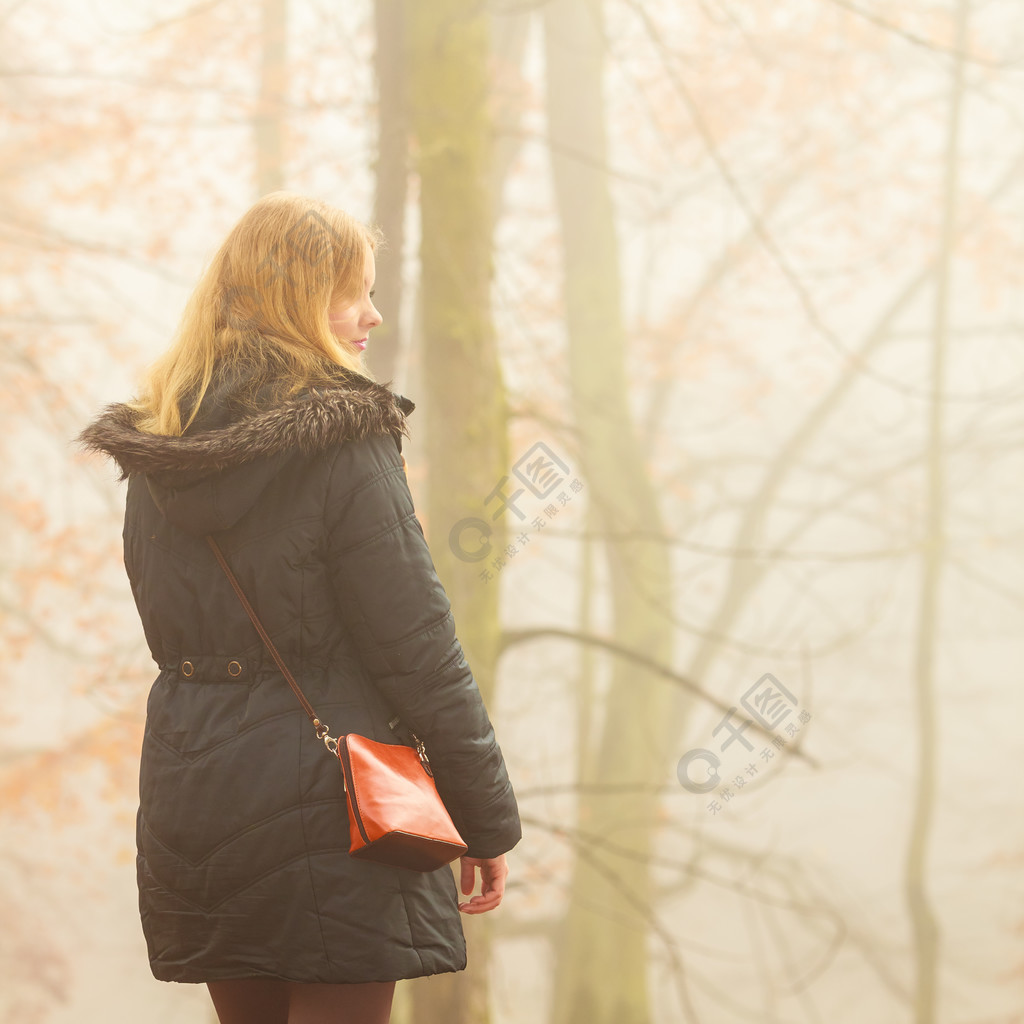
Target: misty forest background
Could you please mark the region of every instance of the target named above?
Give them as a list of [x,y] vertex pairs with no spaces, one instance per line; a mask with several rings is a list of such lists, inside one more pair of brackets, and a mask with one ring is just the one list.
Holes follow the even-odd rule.
[[[70,441],[102,404],[131,396],[142,368],[166,346],[190,289],[231,225],[258,196],[281,187],[326,199],[385,229],[376,293],[386,324],[370,337],[368,367],[417,403],[405,452],[416,506],[519,794],[526,836],[511,856],[511,888],[499,913],[467,921],[471,969],[398,987],[394,1024],[733,1024],[1009,1024],[1024,1021],[1024,821],[1019,794],[1024,524],[1024,22],[1018,0],[151,0],[6,0],[0,18],[4,143],[0,160],[0,347],[3,414],[0,591],[0,1020],[22,1023],[213,1022],[205,988],[153,982],[137,918],[133,859],[137,761],[152,666],[119,559],[123,491],[109,465],[81,456]],[[765,681],[785,688],[778,719],[758,724],[751,709]]]

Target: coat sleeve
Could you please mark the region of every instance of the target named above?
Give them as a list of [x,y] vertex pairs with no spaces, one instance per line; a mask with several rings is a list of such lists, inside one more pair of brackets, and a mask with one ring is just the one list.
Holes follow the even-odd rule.
[[450,602],[439,580],[414,508],[397,444],[389,434],[347,443],[337,451],[331,473],[325,512],[328,563],[338,603],[368,673],[395,713],[425,742],[438,789],[468,847],[467,856],[494,857],[510,850],[521,837],[519,814],[505,764],[480,693],[457,638]]

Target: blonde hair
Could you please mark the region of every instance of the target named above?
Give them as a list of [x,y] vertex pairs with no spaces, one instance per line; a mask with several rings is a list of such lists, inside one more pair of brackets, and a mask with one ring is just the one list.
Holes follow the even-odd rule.
[[188,301],[170,347],[144,376],[139,398],[131,405],[139,414],[137,428],[153,434],[180,435],[193,420],[216,372],[236,371],[252,394],[271,382],[281,388],[283,396],[318,383],[328,383],[339,367],[373,380],[359,357],[332,334],[328,320],[329,307],[344,299],[356,300],[362,291],[367,251],[375,252],[381,241],[381,233],[329,204],[284,190],[262,196],[239,220],[213,258]]

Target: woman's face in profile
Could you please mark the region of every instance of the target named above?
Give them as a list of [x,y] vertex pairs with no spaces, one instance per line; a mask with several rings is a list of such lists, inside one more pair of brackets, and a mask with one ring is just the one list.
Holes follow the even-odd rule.
[[360,351],[365,350],[370,330],[382,323],[382,317],[373,305],[372,299],[375,280],[375,260],[372,252],[367,248],[362,295],[354,302],[348,299],[342,300],[329,308],[328,315],[331,331],[338,340],[351,345]]

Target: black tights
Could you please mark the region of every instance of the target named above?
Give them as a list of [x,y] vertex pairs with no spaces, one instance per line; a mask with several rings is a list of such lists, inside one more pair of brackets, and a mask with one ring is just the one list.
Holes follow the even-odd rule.
[[208,987],[221,1024],[389,1024],[395,982],[378,982],[358,984],[318,984],[296,983],[273,979],[246,978],[209,982]]

